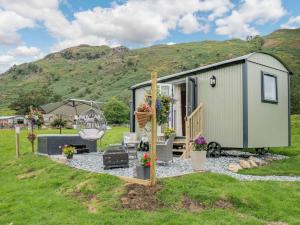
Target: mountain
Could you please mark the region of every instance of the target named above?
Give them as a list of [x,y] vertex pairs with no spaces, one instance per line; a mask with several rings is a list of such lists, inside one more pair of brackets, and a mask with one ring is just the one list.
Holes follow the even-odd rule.
[[157,45],[145,48],[137,49],[129,49],[125,47],[121,47],[111,48],[107,46],[95,46],[81,45],[50,54],[40,60],[11,67],[9,70],[0,76],[0,115],[6,113],[11,113],[6,109],[10,102],[15,99],[17,91],[27,91],[47,86],[64,98],[71,98],[90,99],[100,101],[104,101],[113,96],[115,96],[127,103],[130,98],[130,91],[127,89],[132,85],[149,79],[151,71],[156,70],[160,76],[166,75],[190,69],[228,59],[256,51],[265,51],[274,54],[284,61],[290,67],[294,74],[291,81],[292,91],[292,113],[300,113],[300,94],[299,90],[300,86],[300,29],[288,30],[290,29],[281,29],[263,37],[257,36],[247,41],[236,39],[224,41],[207,41],[187,43],[172,45]]

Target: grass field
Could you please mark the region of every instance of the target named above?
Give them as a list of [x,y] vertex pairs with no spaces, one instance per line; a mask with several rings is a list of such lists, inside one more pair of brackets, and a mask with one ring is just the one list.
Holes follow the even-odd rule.
[[[209,173],[202,173],[189,175],[178,178],[166,179],[158,181],[164,188],[158,193],[158,197],[165,206],[158,210],[150,212],[123,209],[120,203],[120,198],[125,192],[125,187],[123,182],[117,178],[109,175],[96,174],[70,168],[62,164],[55,163],[47,158],[31,154],[30,146],[26,138],[26,132],[22,131],[21,144],[21,159],[15,160],[15,146],[14,131],[2,130],[0,136],[0,224],[6,225],[11,224],[18,225],[77,224],[82,225],[105,224],[125,224],[218,224],[280,224],[275,222],[284,222],[290,224],[300,224],[300,182],[241,182],[226,176]],[[103,148],[109,144],[119,142],[123,133],[128,128],[120,127],[115,127],[106,134],[101,146]],[[182,200],[185,196],[204,205],[204,210],[200,212],[192,212],[183,207]],[[216,203],[220,201],[228,203],[226,207],[219,207]],[[41,130],[42,133],[59,132],[56,130]],[[291,149],[280,149],[288,154]],[[74,132],[69,129],[63,132]],[[293,136],[297,135],[294,129]]]

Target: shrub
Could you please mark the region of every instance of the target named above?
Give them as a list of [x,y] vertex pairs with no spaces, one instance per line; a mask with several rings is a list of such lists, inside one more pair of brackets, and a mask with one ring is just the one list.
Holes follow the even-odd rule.
[[75,152],[75,147],[67,145],[64,145],[63,148],[63,152],[65,156],[72,156]]
[[128,59],[127,62],[127,66],[132,67],[130,66],[134,66],[134,63],[132,59]]
[[60,118],[58,118],[54,119],[54,120],[51,124],[51,126],[57,128],[61,127],[65,127],[67,123],[67,121]]
[[104,114],[108,123],[113,124],[119,124],[128,123],[129,119],[129,108],[126,104],[121,101],[117,100],[116,98],[112,98],[105,104],[104,109]]
[[80,88],[72,86],[70,89],[71,92],[75,92]]

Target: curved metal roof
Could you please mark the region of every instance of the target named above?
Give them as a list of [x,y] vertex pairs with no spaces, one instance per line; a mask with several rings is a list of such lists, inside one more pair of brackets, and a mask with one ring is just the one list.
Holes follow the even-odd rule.
[[[176,79],[183,78],[190,75],[195,75],[199,72],[201,71],[202,72],[206,71],[211,70],[229,65],[242,63],[244,62],[250,57],[254,54],[259,53],[269,55],[273,57],[279,61],[287,70],[291,75],[293,73],[292,72],[289,68],[281,59],[274,55],[270,53],[269,53],[261,51],[257,52],[253,52],[246,55],[241,56],[227,60],[226,60],[212,64],[181,72],[169,75],[164,76],[157,79],[158,82],[165,82],[170,81]],[[148,86],[152,83],[151,82],[150,80],[131,86],[130,89],[136,89],[142,87]]]

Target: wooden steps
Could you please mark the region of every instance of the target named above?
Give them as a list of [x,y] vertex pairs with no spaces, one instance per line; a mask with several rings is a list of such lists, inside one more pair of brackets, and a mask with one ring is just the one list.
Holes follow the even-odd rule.
[[175,138],[174,142],[173,143],[173,153],[180,154],[182,154],[185,150],[185,143],[186,145],[185,137],[181,137],[179,138]]
[[186,150],[182,148],[183,149],[174,149],[173,147],[173,153],[182,153]]

